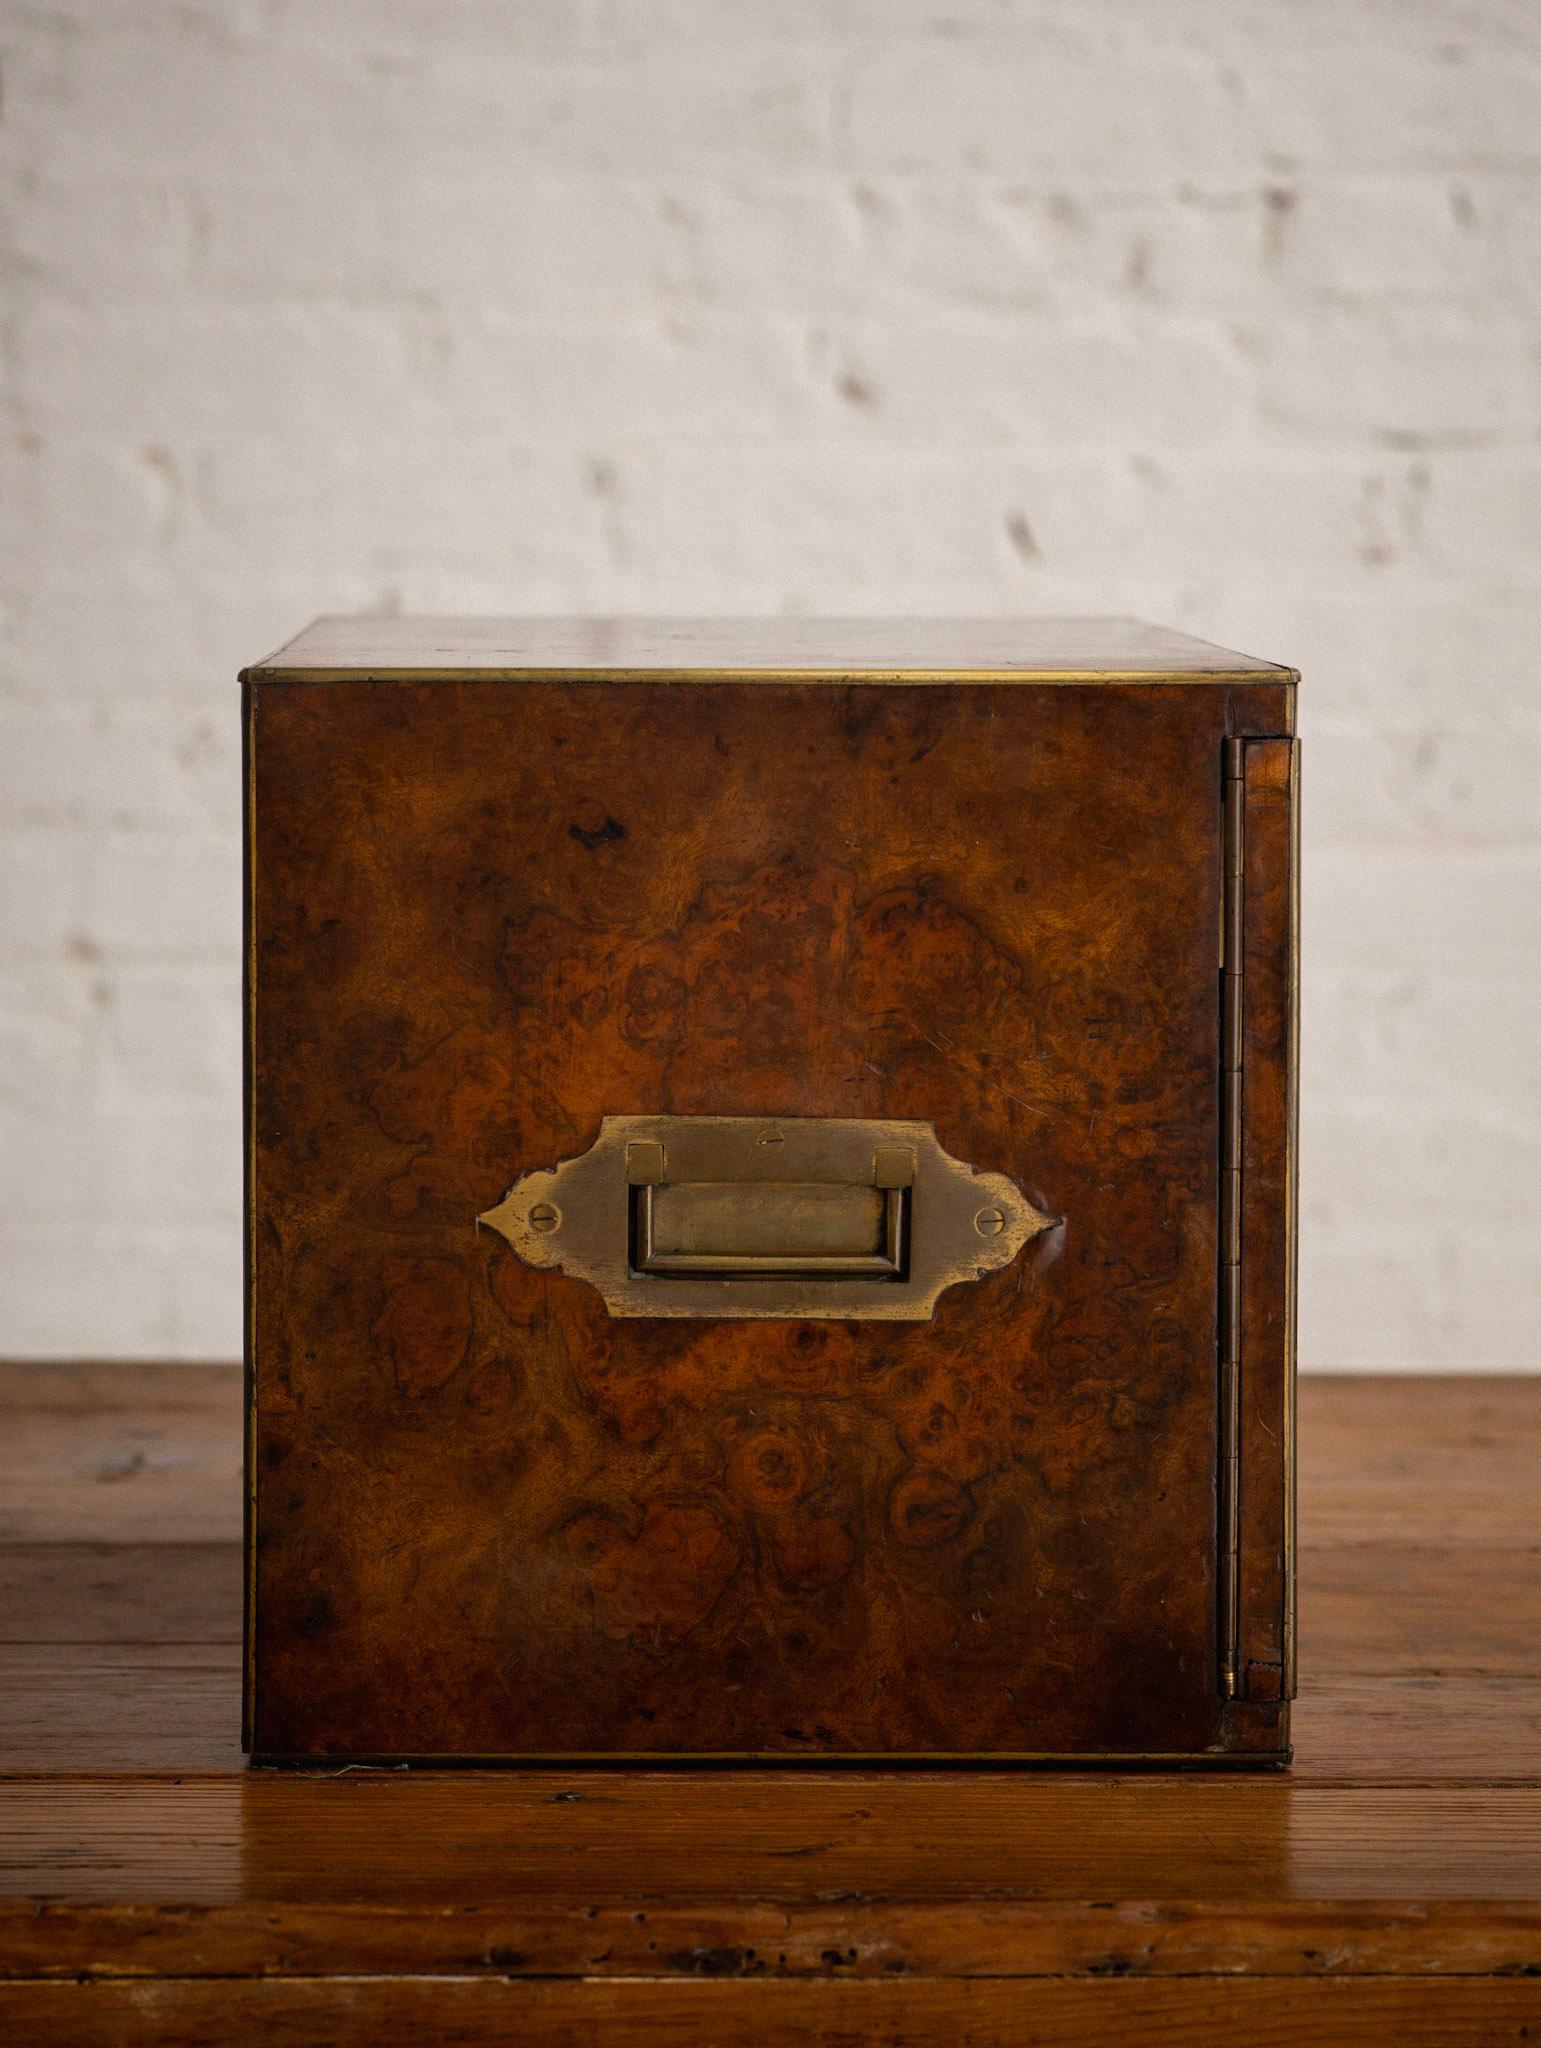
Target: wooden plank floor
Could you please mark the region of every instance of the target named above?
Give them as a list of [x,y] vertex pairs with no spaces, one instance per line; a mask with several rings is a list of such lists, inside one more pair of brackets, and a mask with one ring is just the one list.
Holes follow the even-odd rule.
[[239,1751],[238,1380],[227,1368],[0,1368],[0,2038],[29,2044],[567,2042],[1023,2044],[1541,2041],[1541,1381],[1307,1380],[1301,1389],[1301,1694],[1288,1776],[817,1770],[246,1773]]

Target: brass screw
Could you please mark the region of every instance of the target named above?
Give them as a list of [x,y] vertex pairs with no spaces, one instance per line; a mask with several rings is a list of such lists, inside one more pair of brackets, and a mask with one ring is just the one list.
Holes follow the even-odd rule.
[[529,1222],[537,1232],[548,1233],[556,1229],[560,1222],[560,1214],[555,1206],[547,1202],[539,1202],[529,1211]]
[[1006,1219],[1002,1210],[995,1207],[986,1207],[977,1212],[974,1222],[976,1230],[981,1236],[990,1237],[1000,1234],[1005,1228]]

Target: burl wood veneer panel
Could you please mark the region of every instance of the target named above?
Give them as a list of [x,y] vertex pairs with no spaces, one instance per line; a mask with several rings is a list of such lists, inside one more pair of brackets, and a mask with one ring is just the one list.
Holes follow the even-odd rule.
[[[253,684],[255,1747],[268,1754],[1201,1752],[1222,1742],[1215,1620],[1216,1141],[1221,754],[1225,733],[1288,730],[1284,687],[927,687],[451,681]],[[475,1221],[523,1171],[585,1150],[605,1113],[925,1117],[955,1156],[1014,1177],[1035,1205],[1064,1221],[1004,1271],[943,1295],[933,1324],[613,1321],[584,1283],[527,1267]]]

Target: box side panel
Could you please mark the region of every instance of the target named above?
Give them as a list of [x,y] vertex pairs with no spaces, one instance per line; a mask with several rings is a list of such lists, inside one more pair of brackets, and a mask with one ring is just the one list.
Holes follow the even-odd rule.
[[[1215,1370],[1220,750],[1231,718],[1263,719],[1279,689],[910,689],[441,681],[264,685],[258,699],[253,887],[258,1749],[280,1754],[1203,1754],[1229,1744],[1215,1677]],[[527,1266],[476,1221],[522,1173],[586,1151],[603,1114],[923,1117],[955,1156],[1009,1175],[1058,1226],[1008,1269],[942,1295],[932,1324],[613,1321],[582,1281]]]
[[1296,893],[1295,831],[1298,743],[1285,737],[1248,740],[1243,751],[1244,874],[1243,907],[1241,1284],[1240,1288],[1237,1687],[1240,1698],[1267,1701],[1287,1697],[1292,1689],[1292,1471],[1294,1394],[1293,1195],[1296,1069],[1295,1057]]

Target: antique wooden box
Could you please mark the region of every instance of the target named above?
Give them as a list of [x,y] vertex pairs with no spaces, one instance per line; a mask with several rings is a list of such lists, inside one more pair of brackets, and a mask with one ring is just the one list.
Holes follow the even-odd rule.
[[612,1757],[1283,1761],[1292,1687],[1293,1243],[1296,765],[1293,670],[1132,622],[568,622],[325,620],[246,674],[249,890],[249,1749],[261,1760]]

